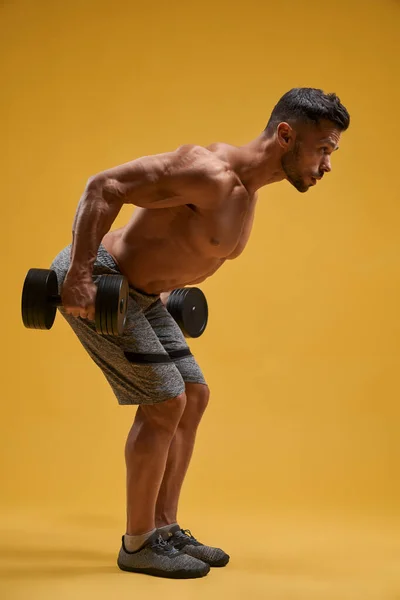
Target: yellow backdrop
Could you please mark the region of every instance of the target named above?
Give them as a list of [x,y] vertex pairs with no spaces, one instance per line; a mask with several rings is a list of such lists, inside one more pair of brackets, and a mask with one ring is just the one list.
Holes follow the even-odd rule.
[[[210,319],[205,335],[191,344],[209,382],[213,397],[198,436],[197,448],[182,496],[181,524],[232,553],[231,566],[190,587],[192,598],[229,593],[231,597],[303,599],[393,598],[399,582],[396,566],[400,551],[394,536],[400,515],[399,451],[400,341],[400,268],[398,167],[399,49],[400,4],[395,0],[274,2],[136,2],[11,0],[0,3],[2,72],[2,313],[1,494],[5,599],[24,597],[23,584],[30,585],[30,597],[88,598],[96,587],[98,598],[114,598],[114,586],[138,586],[131,577],[116,579],[115,558],[125,521],[125,478],[123,446],[136,409],[118,406],[105,380],[60,316],[50,332],[28,331],[21,324],[20,299],[23,280],[29,267],[48,267],[53,257],[70,241],[73,216],[89,175],[142,155],[170,150],[183,143],[246,142],[260,134],[277,99],[292,86],[313,86],[336,92],[352,114],[352,123],[334,157],[332,174],[305,196],[285,182],[262,189],[253,234],[245,252],[201,286],[209,301]],[[70,561],[67,568],[60,547],[77,548],[98,549],[92,572]],[[18,542],[28,544],[32,566],[21,570]],[[345,566],[357,556],[364,556],[346,584]],[[125,206],[114,227],[124,225],[133,208]],[[51,563],[61,538],[58,564]],[[72,585],[69,575],[87,574]],[[153,586],[149,578],[140,578],[140,586]],[[324,552],[325,573],[317,559]],[[299,575],[307,556],[307,575]],[[332,572],[333,562],[345,570]],[[367,545],[373,554],[361,554]]]

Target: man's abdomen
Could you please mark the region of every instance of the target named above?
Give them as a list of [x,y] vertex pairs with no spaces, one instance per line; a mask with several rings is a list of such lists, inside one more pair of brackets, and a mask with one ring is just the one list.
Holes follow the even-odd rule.
[[225,259],[205,256],[187,247],[180,242],[179,238],[145,239],[139,237],[128,244],[119,230],[108,234],[103,239],[103,245],[113,257],[122,273],[126,276],[133,287],[149,294],[158,294],[188,285],[192,285],[203,281],[217,270],[224,263]]

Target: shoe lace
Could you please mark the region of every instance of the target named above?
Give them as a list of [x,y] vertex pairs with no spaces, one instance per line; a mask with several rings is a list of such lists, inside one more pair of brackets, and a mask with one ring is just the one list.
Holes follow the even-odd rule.
[[151,545],[151,548],[155,548],[163,550],[165,552],[170,552],[172,549],[169,543],[163,539],[161,535],[155,539]]
[[197,542],[197,540],[193,535],[189,529],[182,530],[181,528],[181,532],[186,536],[190,538],[194,541]]

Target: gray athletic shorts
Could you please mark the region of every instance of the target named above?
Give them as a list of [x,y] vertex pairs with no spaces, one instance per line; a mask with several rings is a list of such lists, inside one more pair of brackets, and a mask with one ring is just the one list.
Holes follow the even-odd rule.
[[[58,309],[69,324],[92,359],[99,366],[114,392],[120,405],[155,404],[177,396],[185,391],[185,382],[206,383],[200,368],[190,351],[182,332],[157,295],[148,295],[130,287],[126,322],[123,334],[119,336],[100,335],[96,331],[94,322],[67,314],[62,307]],[[100,245],[93,271],[93,277],[95,284],[99,275],[106,274],[120,274],[118,267],[104,246]],[[69,245],[57,255],[50,267],[56,272],[60,291],[69,266],[71,246]]]

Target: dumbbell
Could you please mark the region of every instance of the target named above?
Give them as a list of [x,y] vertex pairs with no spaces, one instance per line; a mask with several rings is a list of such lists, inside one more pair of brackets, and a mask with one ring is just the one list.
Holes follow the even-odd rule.
[[[24,282],[22,296],[22,319],[25,327],[33,329],[50,329],[54,323],[57,307],[62,305],[61,297],[58,293],[58,283],[55,271],[44,269],[29,269]],[[99,277],[95,305],[95,321],[96,331],[103,335],[117,336],[122,334],[125,324],[129,293],[128,279],[119,275],[103,275]],[[206,298],[200,289],[192,287],[175,289],[169,295],[166,306],[168,311],[178,324],[185,337],[198,338],[205,330],[208,320],[208,307]]]
[[[62,305],[61,297],[58,293],[58,282],[55,270],[33,268],[29,270],[25,279],[22,294],[22,317],[25,327],[33,329],[50,329],[54,323],[57,307]],[[95,324],[97,332],[104,335],[118,336],[122,333],[125,323],[129,292],[129,286],[126,278],[119,275],[101,275],[99,278],[95,304]]]

